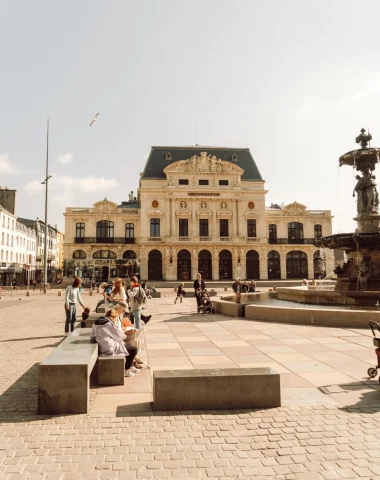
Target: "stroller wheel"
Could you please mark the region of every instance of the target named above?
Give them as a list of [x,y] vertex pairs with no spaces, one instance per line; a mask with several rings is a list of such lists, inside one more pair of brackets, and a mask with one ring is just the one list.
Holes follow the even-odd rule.
[[[375,378],[377,374],[377,369],[372,367],[367,370],[367,373],[370,378]],[[380,382],[380,377],[379,380]]]

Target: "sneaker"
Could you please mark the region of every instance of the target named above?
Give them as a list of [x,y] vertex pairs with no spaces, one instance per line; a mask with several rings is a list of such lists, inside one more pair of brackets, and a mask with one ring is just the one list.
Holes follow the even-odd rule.
[[132,370],[133,374],[135,374],[140,372],[140,370],[133,366],[134,367],[131,367],[129,371],[131,372]]
[[147,324],[150,320],[152,316],[153,315],[149,315],[145,317],[144,323]]
[[131,377],[135,376],[135,373],[131,371],[131,368],[130,370],[126,370],[124,376],[127,377]]

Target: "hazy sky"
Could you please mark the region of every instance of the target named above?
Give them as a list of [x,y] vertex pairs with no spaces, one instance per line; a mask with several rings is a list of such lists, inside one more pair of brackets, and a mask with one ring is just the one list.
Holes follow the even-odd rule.
[[[380,146],[380,62],[380,1],[362,0],[133,0],[0,0],[1,23],[0,38],[0,185],[17,189],[17,215],[32,218],[44,216],[44,190],[40,183],[45,171],[46,117],[50,117],[50,200],[49,223],[64,226],[64,206],[89,206],[105,197],[118,203],[128,199],[128,191],[137,189],[139,176],[152,145],[194,145],[198,129],[198,144],[234,147],[249,147],[268,189],[267,204],[298,201],[311,209],[332,209],[334,232],[353,230],[356,207],[352,194],[355,172],[349,167],[338,168],[338,156],[355,148],[354,140],[361,127],[369,127],[374,138],[372,145]],[[99,121],[90,129],[89,123],[95,112],[100,112]]]

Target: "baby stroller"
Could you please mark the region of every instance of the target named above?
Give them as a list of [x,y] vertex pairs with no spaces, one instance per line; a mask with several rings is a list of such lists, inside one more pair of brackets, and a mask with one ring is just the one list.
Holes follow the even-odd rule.
[[[377,369],[379,369],[380,367],[380,327],[379,323],[371,321],[369,321],[369,326],[371,329],[374,337],[373,339],[373,343],[376,348],[375,352],[377,357],[377,366],[375,367],[370,367],[367,371],[368,376],[371,378],[375,378],[377,374]],[[377,338],[376,334],[377,332],[378,336]],[[380,382],[380,377],[379,380]]]
[[210,297],[207,291],[208,290],[199,290],[197,294],[198,300],[198,304],[197,313],[203,312],[204,314],[209,313],[215,314],[214,313],[214,308],[210,299]]

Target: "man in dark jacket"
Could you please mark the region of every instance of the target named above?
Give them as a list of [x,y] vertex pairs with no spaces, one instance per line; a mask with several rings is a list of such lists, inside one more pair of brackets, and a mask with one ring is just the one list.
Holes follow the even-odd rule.
[[200,298],[198,294],[200,291],[205,290],[206,287],[204,282],[200,273],[197,274],[197,278],[194,282],[194,295],[196,298],[198,308],[200,305]]

